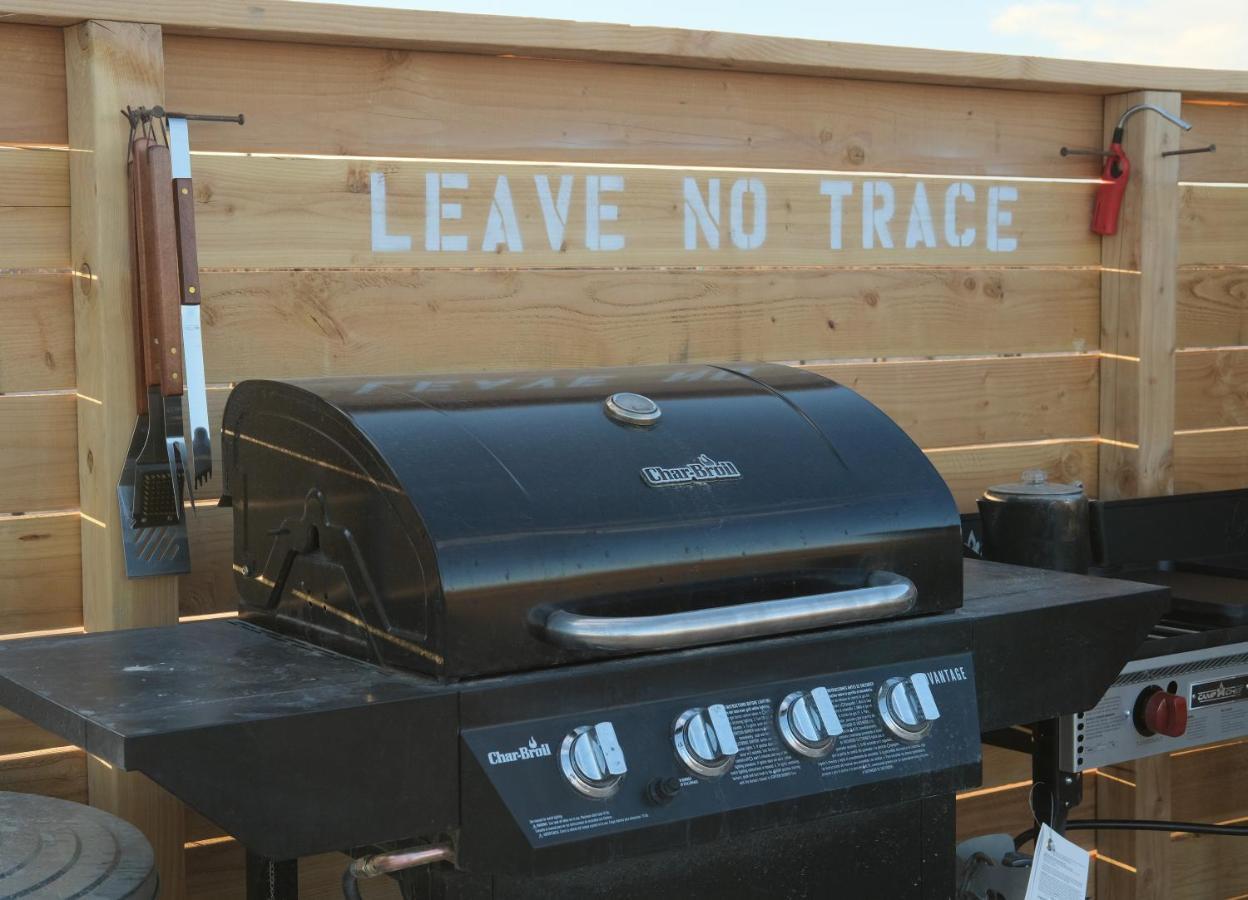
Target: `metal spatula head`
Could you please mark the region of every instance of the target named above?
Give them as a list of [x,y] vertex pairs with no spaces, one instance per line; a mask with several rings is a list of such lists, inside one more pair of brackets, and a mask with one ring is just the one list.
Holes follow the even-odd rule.
[[170,451],[166,418],[169,411],[166,405],[167,398],[162,397],[156,387],[149,391],[147,435],[135,462],[135,474],[133,502],[133,527],[144,528],[176,525],[182,520],[181,480],[177,464]]
[[185,521],[158,527],[135,528],[133,511],[137,480],[137,460],[149,437],[149,417],[143,414],[137,421],[117,489],[122,535],[123,554],[127,576],[133,578],[161,575],[185,574],[190,571],[189,541]]

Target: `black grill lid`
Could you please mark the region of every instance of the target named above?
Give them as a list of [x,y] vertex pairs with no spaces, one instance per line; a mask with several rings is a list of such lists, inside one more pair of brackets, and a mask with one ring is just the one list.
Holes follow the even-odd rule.
[[[229,398],[224,421],[226,477],[235,517],[235,568],[245,617],[383,663],[454,677],[511,671],[681,644],[680,638],[644,645],[565,635],[553,622],[599,631],[597,617],[667,615],[876,586],[870,597],[902,597],[898,583],[913,581],[918,600],[861,608],[856,615],[915,613],[956,607],[961,599],[959,519],[949,491],[920,450],[884,414],[855,393],[810,372],[775,365],[653,367],[240,384]],[[766,608],[778,618],[770,631],[815,627],[824,621],[799,604]],[[747,636],[748,630],[705,631],[693,644]],[[647,619],[636,626],[666,632],[670,619]],[[740,607],[726,618],[751,618],[761,607]]]

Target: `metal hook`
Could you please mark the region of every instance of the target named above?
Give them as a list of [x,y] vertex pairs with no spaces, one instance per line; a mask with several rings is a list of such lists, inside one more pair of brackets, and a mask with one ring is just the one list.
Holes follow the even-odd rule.
[[1060,150],[1060,155],[1064,157],[1069,156],[1094,156],[1107,157],[1113,155],[1110,151],[1091,149],[1075,148],[1071,148],[1063,146]]
[[195,114],[190,113],[172,112],[167,111],[160,106],[155,106],[151,112],[153,116],[165,119],[178,118],[190,121],[216,122],[242,125],[246,122],[244,114],[230,115]]
[[1121,139],[1121,134],[1128,119],[1136,113],[1146,110],[1150,110],[1159,114],[1172,123],[1187,131],[1192,130],[1192,125],[1181,118],[1156,105],[1147,103],[1135,105],[1127,109],[1120,117],[1115,128],[1116,142]]
[[1168,151],[1164,151],[1161,155],[1165,157],[1186,155],[1216,152],[1216,144],[1211,144],[1205,147],[1181,149]]

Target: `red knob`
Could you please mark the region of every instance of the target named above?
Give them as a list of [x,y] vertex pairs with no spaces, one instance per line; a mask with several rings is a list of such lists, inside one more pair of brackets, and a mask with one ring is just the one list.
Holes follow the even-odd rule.
[[1182,736],[1186,730],[1188,719],[1188,707],[1185,697],[1163,691],[1157,691],[1147,698],[1144,713],[1144,721],[1151,732],[1172,737]]

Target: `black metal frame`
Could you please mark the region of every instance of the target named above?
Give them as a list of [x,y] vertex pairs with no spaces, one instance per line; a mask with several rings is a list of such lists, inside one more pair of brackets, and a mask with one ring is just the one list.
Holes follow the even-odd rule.
[[[964,608],[952,612],[692,650],[639,656],[454,684],[383,670],[239,621],[217,620],[178,626],[0,643],[0,703],[120,768],[142,771],[236,836],[251,853],[250,897],[293,898],[297,883],[296,859],[303,855],[394,842],[421,843],[460,827],[460,730],[490,709],[524,697],[517,719],[646,700],[675,684],[688,693],[715,691],[745,673],[817,673],[929,656],[935,651],[973,651],[981,728],[989,731],[1075,712],[1094,704],[1168,605],[1165,588],[967,560]],[[938,866],[952,851],[925,831],[925,865]],[[1071,653],[1078,646],[1098,648],[1096,653]],[[876,802],[892,803],[884,786]]]

